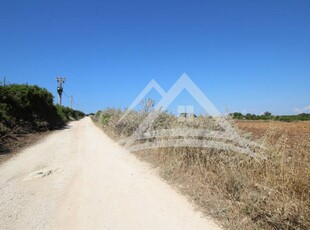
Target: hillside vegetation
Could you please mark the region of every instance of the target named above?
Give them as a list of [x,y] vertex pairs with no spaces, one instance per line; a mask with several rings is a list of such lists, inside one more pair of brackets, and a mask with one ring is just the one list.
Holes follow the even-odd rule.
[[[264,156],[266,158],[258,159],[247,156],[237,151],[202,147],[166,147],[147,149],[134,152],[138,157],[149,162],[159,169],[162,176],[173,184],[199,206],[205,213],[221,220],[224,226],[231,229],[310,229],[310,157],[309,153],[310,147],[310,122],[287,123],[283,122],[275,122],[267,121],[270,128],[266,128],[260,138],[251,137],[251,133],[246,133],[240,130],[233,120],[228,120],[235,128],[242,137],[252,139],[266,147],[262,149],[257,149],[256,153]],[[98,112],[92,119],[110,136],[117,140],[123,140],[132,135],[146,117],[146,113],[133,111],[120,121],[124,111],[115,109],[109,109]],[[151,136],[152,131],[161,129],[170,130],[182,127],[189,128],[203,128],[207,138],[210,128],[217,131],[218,127],[213,118],[202,116],[196,117],[193,121],[186,124],[179,122],[177,117],[163,112],[148,128],[143,135],[150,138],[145,143],[153,144],[160,140],[161,135]],[[252,128],[247,125],[247,121],[243,121],[242,126]],[[291,135],[291,131],[298,132],[299,136]],[[189,139],[189,144],[195,139]],[[263,122],[257,122],[258,126]],[[136,142],[141,141],[138,137]],[[288,127],[285,132],[284,127]]]
[[84,113],[79,111],[73,110],[69,108],[57,106],[53,105],[53,95],[45,89],[35,85],[19,84],[10,84],[12,85],[0,86],[0,151],[5,151],[5,143],[8,138],[12,139],[16,135],[31,133],[33,132],[51,130],[63,126],[67,121],[71,120],[78,119],[84,116]]

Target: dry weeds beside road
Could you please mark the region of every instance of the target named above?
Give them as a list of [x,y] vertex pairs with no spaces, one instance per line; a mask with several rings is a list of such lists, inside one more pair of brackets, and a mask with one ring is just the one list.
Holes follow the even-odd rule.
[[1,229],[138,229],[219,229],[213,221],[202,217],[185,199],[173,190],[157,176],[155,172],[146,165],[138,160],[123,148],[115,143],[93,124],[88,117],[80,121],[71,123],[68,129],[53,133],[35,145],[21,152],[3,164],[0,168],[0,223]]

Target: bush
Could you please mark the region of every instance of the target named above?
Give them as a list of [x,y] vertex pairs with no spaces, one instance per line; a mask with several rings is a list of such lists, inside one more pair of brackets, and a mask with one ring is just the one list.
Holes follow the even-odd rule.
[[39,87],[35,85],[34,86],[13,84],[14,85],[0,86],[0,119],[2,126],[8,129],[13,129],[16,127],[23,127],[29,131],[33,131],[50,129],[56,126],[63,124],[63,121],[57,112],[56,108],[53,104],[53,98],[52,94],[45,89]]
[[33,132],[50,130],[65,125],[66,121],[79,119],[85,116],[83,112],[70,109],[66,107],[54,106],[53,101],[53,95],[45,89],[34,85],[20,84],[11,84],[13,85],[0,86],[0,141],[1,139],[0,148],[1,152],[3,149],[3,138],[7,135],[30,133]]
[[57,111],[60,116],[62,120],[66,122],[74,120],[78,120],[84,117],[86,115],[83,112],[76,110],[71,109],[71,108],[58,105],[56,105],[56,107]]

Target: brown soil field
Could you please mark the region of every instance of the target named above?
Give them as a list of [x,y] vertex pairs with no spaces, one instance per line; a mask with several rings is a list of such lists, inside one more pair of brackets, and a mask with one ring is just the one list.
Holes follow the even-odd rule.
[[240,130],[251,133],[253,139],[259,139],[264,138],[267,132],[273,132],[274,134],[272,139],[269,139],[270,142],[276,141],[280,137],[284,135],[287,139],[287,143],[291,146],[295,146],[297,144],[302,140],[306,139],[310,140],[310,121],[291,122],[271,121],[248,121],[238,120],[234,122]]

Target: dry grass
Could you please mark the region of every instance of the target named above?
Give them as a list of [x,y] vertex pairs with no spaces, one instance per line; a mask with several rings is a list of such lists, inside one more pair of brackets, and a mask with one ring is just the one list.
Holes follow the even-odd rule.
[[[265,144],[268,148],[263,152],[267,159],[258,161],[250,157],[246,157],[240,153],[203,148],[163,148],[137,152],[137,156],[159,168],[162,176],[175,186],[197,204],[199,209],[221,221],[222,225],[229,229],[310,229],[310,122],[287,123],[281,122],[263,122],[239,121],[235,123],[235,127],[240,129],[240,133],[250,133],[255,140]],[[98,114],[95,118],[109,135],[116,138],[129,136],[146,115],[134,113],[120,123],[116,123],[123,112],[111,110]],[[179,125],[173,116],[165,115],[156,121],[156,128],[170,128]],[[200,118],[196,119],[205,126],[210,123],[209,118]]]

